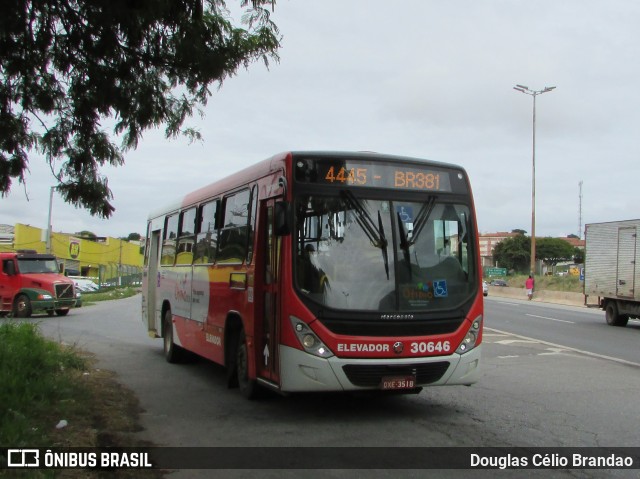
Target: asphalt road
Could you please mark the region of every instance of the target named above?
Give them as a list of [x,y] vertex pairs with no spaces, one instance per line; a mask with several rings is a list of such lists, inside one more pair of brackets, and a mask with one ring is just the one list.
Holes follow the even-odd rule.
[[[388,448],[396,446],[585,447],[639,446],[637,400],[640,395],[640,370],[636,366],[578,352],[570,348],[617,353],[625,336],[635,337],[637,346],[640,330],[635,326],[619,331],[607,326],[597,312],[508,303],[495,299],[487,300],[482,379],[472,387],[457,386],[425,389],[421,394],[408,396],[317,394],[282,397],[273,395],[259,401],[247,401],[235,390],[226,389],[224,368],[202,360],[177,366],[164,362],[161,340],[148,338],[140,320],[140,296],[78,309],[65,318],[39,318],[42,331],[48,336],[94,352],[99,357],[99,367],[116,371],[121,382],[136,392],[143,408],[141,438],[163,446],[279,446],[366,446]],[[529,470],[500,471],[502,477],[637,477],[637,470]],[[245,470],[204,471],[182,470],[169,477],[300,477],[300,471],[265,470],[249,473]],[[401,470],[367,471],[305,471],[305,477],[425,477],[430,471]],[[437,477],[495,477],[497,471],[438,471]]]
[[489,297],[485,299],[486,327],[542,341],[565,348],[572,348],[580,352],[640,367],[640,321],[631,319],[626,327],[613,327],[606,324],[604,312],[596,308],[565,306],[494,297]]

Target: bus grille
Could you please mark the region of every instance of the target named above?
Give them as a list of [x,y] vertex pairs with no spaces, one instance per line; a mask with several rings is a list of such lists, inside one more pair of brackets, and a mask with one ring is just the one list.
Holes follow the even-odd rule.
[[354,385],[364,387],[376,387],[381,384],[383,377],[394,376],[416,376],[416,385],[423,385],[435,382],[442,378],[448,368],[450,363],[446,361],[422,364],[407,364],[399,366],[381,365],[347,365],[343,366],[343,370],[348,378]]
[[373,321],[363,320],[353,320],[321,318],[320,320],[324,326],[332,332],[340,335],[351,335],[374,336],[378,337],[385,336],[393,336],[398,337],[448,334],[456,331],[464,321],[464,316],[457,316],[453,318],[435,320],[431,319],[426,320],[404,321],[387,321],[377,320]]
[[55,288],[56,298],[61,299],[74,299],[74,295],[73,286],[70,284],[55,284]]

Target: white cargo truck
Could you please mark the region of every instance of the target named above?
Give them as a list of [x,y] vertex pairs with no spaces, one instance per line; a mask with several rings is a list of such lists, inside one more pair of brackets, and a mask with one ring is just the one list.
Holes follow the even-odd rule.
[[604,310],[607,323],[613,326],[625,326],[630,318],[640,318],[640,244],[637,239],[640,231],[640,219],[633,220],[586,224],[585,229],[585,261],[584,294],[588,296],[597,297],[599,306]]

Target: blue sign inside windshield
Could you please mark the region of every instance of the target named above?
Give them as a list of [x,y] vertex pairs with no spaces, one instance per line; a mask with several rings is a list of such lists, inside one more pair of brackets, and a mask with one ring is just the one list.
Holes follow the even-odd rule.
[[397,205],[396,209],[398,216],[403,223],[412,223],[414,222],[413,217],[413,207],[411,206],[407,206]]

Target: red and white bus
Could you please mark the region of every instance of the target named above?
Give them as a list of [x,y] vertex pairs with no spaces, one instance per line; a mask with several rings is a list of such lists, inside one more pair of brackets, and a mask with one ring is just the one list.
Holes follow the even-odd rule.
[[238,386],[244,395],[252,398],[264,387],[280,392],[386,390],[417,392],[425,385],[468,385],[477,381],[483,328],[483,298],[476,219],[468,175],[458,166],[410,158],[369,153],[319,152],[287,152],[273,157],[194,192],[149,216],[143,282],[142,319],[152,337],[164,337],[164,353],[168,362],[177,362],[189,351],[227,367],[229,387]]

